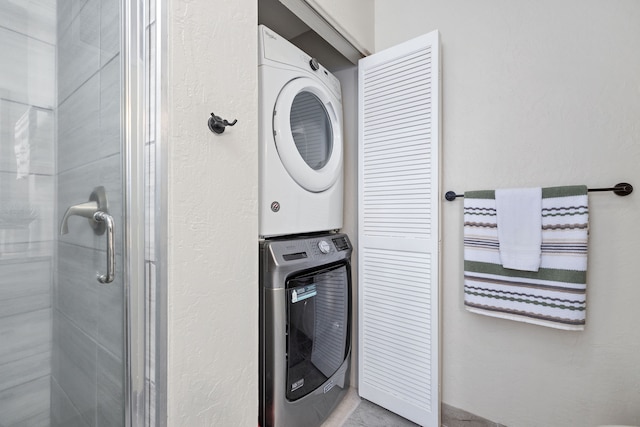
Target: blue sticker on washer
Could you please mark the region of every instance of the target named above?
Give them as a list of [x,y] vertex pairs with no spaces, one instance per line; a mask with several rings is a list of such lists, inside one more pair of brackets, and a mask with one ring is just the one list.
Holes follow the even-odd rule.
[[291,302],[294,303],[310,298],[317,295],[316,285],[314,284],[293,289],[291,296]]

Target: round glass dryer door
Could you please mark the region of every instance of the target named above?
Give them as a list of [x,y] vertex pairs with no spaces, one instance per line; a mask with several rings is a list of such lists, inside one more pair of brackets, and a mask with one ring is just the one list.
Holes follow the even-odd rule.
[[289,175],[301,186],[310,192],[320,192],[328,189],[335,183],[342,171],[342,142],[340,116],[340,107],[335,99],[317,82],[309,78],[303,77],[292,80],[281,91],[276,102],[273,120],[275,143],[280,158]]

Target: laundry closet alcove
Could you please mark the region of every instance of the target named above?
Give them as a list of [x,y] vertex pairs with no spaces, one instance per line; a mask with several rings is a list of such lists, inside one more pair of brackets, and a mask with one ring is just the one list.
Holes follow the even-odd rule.
[[[334,37],[318,36],[318,15],[303,13],[290,4],[304,3],[299,1],[260,0],[259,5],[259,20],[320,61],[341,80],[343,92],[345,160],[344,232],[348,234],[356,248],[353,261],[355,331],[353,349],[352,383],[360,396],[423,426],[438,426],[440,421],[439,324],[439,230],[440,86],[439,35],[436,31],[366,57],[353,66],[358,57],[369,53],[361,45],[350,50],[336,44],[336,27],[332,27]],[[278,9],[279,23],[273,20],[274,7]]]

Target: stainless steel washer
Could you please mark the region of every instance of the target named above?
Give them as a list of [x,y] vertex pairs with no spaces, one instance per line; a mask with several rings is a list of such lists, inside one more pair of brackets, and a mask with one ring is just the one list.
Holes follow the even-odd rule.
[[266,240],[260,243],[260,427],[318,427],[329,415],[345,394],[349,386],[351,343],[351,282],[350,259],[352,247],[346,234],[323,234],[302,237]]

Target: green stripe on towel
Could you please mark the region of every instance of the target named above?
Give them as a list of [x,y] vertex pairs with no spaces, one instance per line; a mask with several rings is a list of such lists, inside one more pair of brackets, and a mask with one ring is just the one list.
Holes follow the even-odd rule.
[[587,186],[583,185],[578,185],[576,186],[566,186],[556,187],[542,188],[542,198],[550,198],[563,197],[578,196],[587,195]]
[[495,191],[493,190],[483,190],[479,191],[468,191],[464,193],[464,197],[467,199],[495,199]]
[[586,283],[586,271],[578,271],[554,269],[545,269],[541,268],[538,272],[534,272],[506,269],[500,265],[466,260],[464,262],[464,270],[468,272],[472,272],[509,277],[515,277],[527,279],[535,279],[558,282],[577,284],[582,284]]
[[[563,197],[578,196],[587,194],[587,186],[583,185],[578,185],[574,186],[566,186],[542,188],[542,198],[550,198]],[[481,199],[495,199],[495,190],[480,190],[478,191],[468,191],[464,193],[464,198]]]

